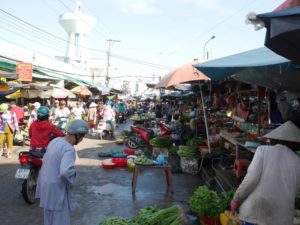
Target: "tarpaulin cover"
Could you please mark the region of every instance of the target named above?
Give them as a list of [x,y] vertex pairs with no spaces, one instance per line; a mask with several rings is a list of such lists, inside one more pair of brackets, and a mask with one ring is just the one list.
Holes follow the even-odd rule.
[[262,48],[255,49],[221,58],[194,65],[198,70],[202,72],[212,79],[218,81],[223,80],[231,75],[246,69],[253,68],[260,68],[269,67],[267,68],[281,69],[283,65],[287,70],[291,64],[289,60],[278,55],[267,48],[262,47]]
[[298,64],[300,64],[300,29],[300,6],[296,6],[298,7],[293,7],[284,9],[277,11],[257,15],[257,17],[263,21],[267,30],[265,38],[265,46],[269,48],[278,54],[287,58]]

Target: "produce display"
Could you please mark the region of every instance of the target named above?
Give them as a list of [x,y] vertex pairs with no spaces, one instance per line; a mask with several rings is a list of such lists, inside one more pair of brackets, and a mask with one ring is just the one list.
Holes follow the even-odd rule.
[[198,152],[195,148],[190,146],[180,145],[179,148],[178,152],[177,152],[180,157],[189,158],[195,158],[197,157],[199,153]]
[[179,147],[177,146],[172,146],[170,149],[169,153],[171,154],[169,155],[174,155],[172,156],[177,155],[179,154],[177,153],[179,149]]
[[127,160],[127,165],[128,169],[133,171],[135,167],[134,159],[130,158]]
[[124,142],[124,137],[123,136],[119,136],[117,137],[116,138],[116,144],[122,145]]
[[171,142],[170,138],[166,137],[156,137],[150,140],[150,144],[154,147],[161,148],[168,148],[172,146],[172,140]]
[[221,213],[222,213],[230,207],[230,202],[233,196],[234,192],[232,191],[220,193],[213,191],[209,189],[205,186],[199,186],[195,192],[192,195],[189,200],[189,206],[191,210],[192,211],[202,216],[207,216],[213,218],[218,218]]
[[186,145],[196,149],[199,145],[203,143],[204,139],[200,137],[195,137],[197,138],[191,138],[191,139],[187,141]]
[[114,217],[108,218],[103,221],[98,225],[183,225],[185,221],[185,217],[180,206],[176,205],[173,206],[168,208],[162,209],[159,208],[154,206],[142,208],[139,210],[138,214],[131,219],[127,219],[119,217]]
[[134,114],[129,118],[132,120],[150,120],[155,119],[155,115],[147,113],[143,113],[139,114]]
[[130,220],[124,218],[118,217],[111,217],[105,220],[101,223],[98,225],[134,225],[136,224],[130,223]]
[[136,155],[143,155],[144,154],[143,150],[139,149],[136,149],[135,154]]
[[142,165],[156,165],[157,163],[153,160],[147,158],[147,157],[143,155],[138,157],[137,157],[134,162],[135,164]]

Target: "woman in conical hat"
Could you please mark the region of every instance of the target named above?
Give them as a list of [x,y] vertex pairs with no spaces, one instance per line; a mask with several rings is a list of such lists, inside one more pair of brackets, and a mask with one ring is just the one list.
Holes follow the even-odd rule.
[[252,224],[263,225],[292,225],[294,217],[294,206],[296,194],[300,187],[300,157],[290,148],[300,144],[300,129],[293,122],[288,121],[265,136],[270,139],[274,145],[264,146],[259,146],[256,151],[245,177],[236,191],[231,204],[231,209],[233,214],[239,207],[239,216],[242,221]]

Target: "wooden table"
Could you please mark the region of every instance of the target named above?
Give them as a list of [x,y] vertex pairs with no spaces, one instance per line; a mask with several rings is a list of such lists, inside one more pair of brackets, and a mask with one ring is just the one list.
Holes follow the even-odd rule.
[[170,165],[159,166],[157,165],[153,166],[137,165],[136,165],[133,173],[132,182],[132,193],[134,194],[135,192],[137,181],[139,174],[144,170],[164,171],[166,179],[167,187],[167,191],[173,194],[173,182],[172,173],[172,169]]
[[221,130],[219,134],[220,136],[220,137],[229,142],[235,146],[235,149],[236,159],[239,159],[239,152],[240,148],[246,149],[247,150],[253,153],[255,153],[256,148],[249,148],[244,145],[245,143],[245,138],[242,137],[242,134],[235,132],[237,133],[231,133],[225,130]]

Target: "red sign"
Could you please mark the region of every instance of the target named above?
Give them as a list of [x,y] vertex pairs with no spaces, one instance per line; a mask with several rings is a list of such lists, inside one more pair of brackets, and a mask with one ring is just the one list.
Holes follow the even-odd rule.
[[21,62],[17,64],[16,68],[16,72],[18,76],[18,81],[30,81],[31,83],[32,79],[32,65],[31,63],[27,63]]

